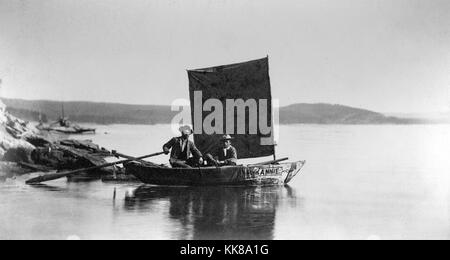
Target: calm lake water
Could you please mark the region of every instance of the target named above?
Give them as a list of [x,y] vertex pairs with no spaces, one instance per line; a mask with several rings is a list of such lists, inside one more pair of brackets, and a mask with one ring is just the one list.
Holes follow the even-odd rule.
[[[307,160],[306,166],[288,187],[241,188],[231,187],[208,187],[200,188],[143,186],[139,184],[115,184],[98,181],[83,183],[69,183],[65,180],[52,181],[44,185],[31,187],[24,185],[25,176],[0,183],[0,239],[450,239],[450,125],[404,126],[340,126],[296,125],[292,126],[281,126],[280,144],[276,149],[279,157],[289,156],[293,160]],[[159,151],[161,146],[171,135],[169,126],[136,126],[116,125],[112,126],[97,126],[99,135],[83,137],[94,141],[108,148],[132,155],[141,155]],[[169,159],[162,155],[152,161],[164,163]]]

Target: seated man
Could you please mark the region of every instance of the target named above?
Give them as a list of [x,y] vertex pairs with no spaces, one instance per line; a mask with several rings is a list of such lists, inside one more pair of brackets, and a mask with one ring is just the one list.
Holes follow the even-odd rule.
[[220,166],[233,165],[237,165],[237,152],[235,148],[231,145],[231,141],[233,138],[229,135],[224,135],[221,140],[222,144],[222,146],[217,149],[213,154],[208,154],[206,155],[206,159],[208,163],[208,165]]
[[[175,137],[173,138],[163,146],[163,151],[167,154],[171,153],[169,161],[172,167],[189,168],[199,166],[203,164],[203,160],[201,152],[197,149],[193,142],[189,140],[189,136],[194,132],[190,126],[184,126],[179,129],[182,135],[179,137]],[[190,157],[192,153],[193,157]]]

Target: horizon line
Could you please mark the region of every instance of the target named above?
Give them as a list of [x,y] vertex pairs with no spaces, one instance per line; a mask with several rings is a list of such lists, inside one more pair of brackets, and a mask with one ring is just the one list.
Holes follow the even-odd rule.
[[[127,103],[119,101],[100,101],[78,100],[67,100],[45,99],[36,99],[20,98],[0,96],[0,99],[19,100],[33,102],[31,101],[40,102],[48,102],[71,103],[80,103],[103,104],[121,105],[130,106],[158,106],[162,107],[166,106],[170,107],[172,104],[154,104],[132,103]],[[321,105],[319,104],[328,105],[341,106],[364,110],[378,113],[382,114],[386,116],[398,114],[408,115],[440,114],[450,114],[450,110],[446,111],[424,111],[420,112],[416,111],[414,112],[390,111],[382,111],[369,109],[356,106],[346,105],[337,103],[317,102],[298,102],[294,103],[291,103],[287,105],[280,106],[280,108],[290,107],[289,106],[301,104],[314,105]]]

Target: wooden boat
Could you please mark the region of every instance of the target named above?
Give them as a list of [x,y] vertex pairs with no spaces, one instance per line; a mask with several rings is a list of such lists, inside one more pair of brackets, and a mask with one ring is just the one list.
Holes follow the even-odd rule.
[[62,114],[59,119],[48,126],[45,126],[41,121],[37,128],[42,131],[54,132],[64,134],[71,135],[75,135],[89,133],[94,134],[96,133],[96,129],[92,128],[88,128],[82,127],[69,121],[69,118],[65,117],[64,106],[63,104],[62,106]]
[[92,128],[85,128],[77,126],[63,127],[40,127],[38,126],[37,128],[42,131],[55,132],[70,135],[75,135],[89,133],[95,134],[96,133],[96,129]]
[[[234,123],[230,130],[226,125],[229,119],[223,121],[223,131],[230,131],[234,129],[234,133],[225,133],[233,136],[233,146],[237,149],[238,159],[259,158],[273,155],[275,160],[274,122],[272,116],[272,102],[268,61],[268,57],[262,59],[245,62],[201,69],[188,70],[191,107],[192,116],[198,115],[203,120],[210,115],[201,110],[198,114],[198,107],[203,108],[205,103],[209,100],[214,99],[215,103],[220,102],[222,107],[226,107],[228,100],[240,100],[257,104],[255,111],[248,107],[248,116],[244,116],[245,124],[245,134],[238,130],[238,126]],[[124,165],[127,174],[131,174],[135,176],[141,181],[148,184],[163,185],[187,185],[191,186],[206,185],[282,185],[288,183],[300,172],[306,161],[295,161],[297,162],[266,165],[261,164],[242,166],[207,167],[187,168],[174,168],[155,166],[136,163],[131,163]],[[197,147],[204,154],[215,152],[221,143],[221,139],[224,133],[217,133],[215,129],[213,134],[206,133],[203,128],[203,121],[198,122],[197,118],[193,118],[194,129],[201,128],[201,133],[194,133],[194,140]],[[261,131],[261,118],[272,129],[271,133],[267,134],[267,130]],[[250,132],[250,123],[254,123],[256,119],[260,121],[255,131]],[[232,119],[240,118],[236,109]],[[201,97],[195,96],[201,93]]]
[[125,165],[126,171],[135,176],[141,181],[146,184],[161,185],[188,186],[217,185],[243,185],[247,186],[264,185],[282,185],[287,184],[299,173],[306,161],[299,161],[292,163],[282,163],[278,165],[244,166],[205,167],[195,168],[167,168],[147,166],[137,163],[130,163]]

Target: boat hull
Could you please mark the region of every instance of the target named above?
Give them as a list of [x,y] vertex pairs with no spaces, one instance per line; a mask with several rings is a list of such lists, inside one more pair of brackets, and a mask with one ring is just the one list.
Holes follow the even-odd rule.
[[84,134],[89,133],[94,134],[96,133],[96,129],[90,128],[69,127],[68,127],[38,127],[39,130],[44,131],[53,132],[70,135],[80,134]]
[[289,183],[299,172],[306,162],[303,161],[291,163],[284,163],[277,165],[251,166],[231,166],[217,167],[185,168],[166,168],[147,166],[137,163],[130,163],[125,165],[127,173],[136,176],[142,183],[157,185],[190,186],[225,185],[240,185],[247,186],[270,185],[283,185]]

